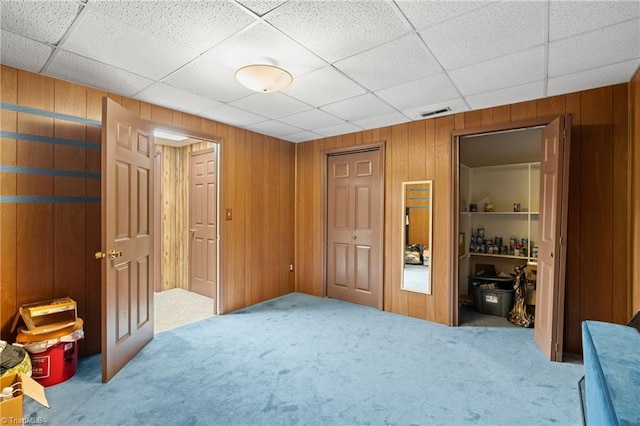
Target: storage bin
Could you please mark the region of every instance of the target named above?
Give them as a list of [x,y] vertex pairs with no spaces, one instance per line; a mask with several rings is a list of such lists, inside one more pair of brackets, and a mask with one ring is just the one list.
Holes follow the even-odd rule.
[[473,275],[468,277],[468,292],[470,293],[474,291],[473,289],[477,287],[481,284],[487,284],[494,283],[497,288],[504,290],[513,290],[513,277],[488,276],[486,275]]
[[32,369],[32,378],[42,385],[46,387],[63,382],[75,375],[77,368],[78,353],[77,348],[77,341],[71,342],[61,342],[56,344],[42,352],[31,355]]
[[513,307],[514,299],[514,290],[492,289],[487,289],[478,287],[474,287],[473,292],[475,301],[475,305],[478,312],[497,316],[506,317]]

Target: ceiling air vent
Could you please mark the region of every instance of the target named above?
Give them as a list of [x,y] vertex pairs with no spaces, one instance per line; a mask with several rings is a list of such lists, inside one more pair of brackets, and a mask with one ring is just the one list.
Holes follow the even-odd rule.
[[444,108],[432,111],[424,112],[419,113],[420,116],[424,118],[443,113],[451,111],[451,108],[449,107],[445,107],[447,108]]

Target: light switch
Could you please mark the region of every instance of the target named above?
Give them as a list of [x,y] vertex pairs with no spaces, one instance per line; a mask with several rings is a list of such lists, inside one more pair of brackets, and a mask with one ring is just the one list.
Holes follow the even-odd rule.
[[225,210],[225,219],[228,220],[232,220],[233,216],[232,213],[232,209],[228,208],[226,209]]

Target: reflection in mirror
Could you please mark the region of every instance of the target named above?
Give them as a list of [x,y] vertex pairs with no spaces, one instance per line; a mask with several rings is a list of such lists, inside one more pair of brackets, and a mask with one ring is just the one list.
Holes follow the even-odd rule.
[[432,181],[425,181],[403,182],[403,193],[404,227],[403,246],[404,250],[403,263],[403,272],[401,288],[405,290],[431,294],[431,268],[432,202]]

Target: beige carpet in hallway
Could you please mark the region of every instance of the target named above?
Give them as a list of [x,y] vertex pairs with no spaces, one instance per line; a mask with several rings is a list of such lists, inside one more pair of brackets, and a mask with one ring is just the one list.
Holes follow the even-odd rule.
[[168,330],[209,317],[213,315],[214,299],[209,298],[201,295],[178,288],[154,293],[154,332],[157,333]]

